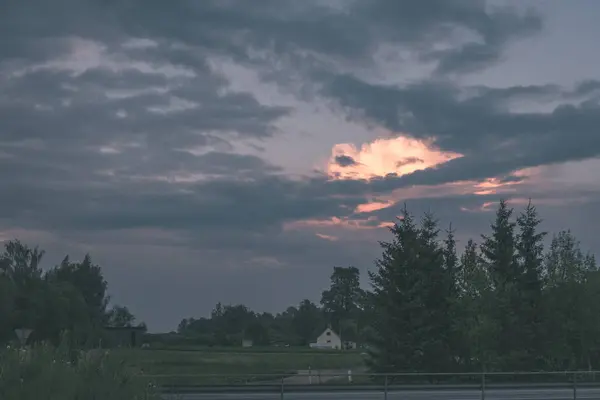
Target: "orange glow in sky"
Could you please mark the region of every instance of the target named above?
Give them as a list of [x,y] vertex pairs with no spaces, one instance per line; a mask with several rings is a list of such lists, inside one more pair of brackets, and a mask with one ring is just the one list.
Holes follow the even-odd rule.
[[395,204],[395,202],[391,201],[381,202],[375,201],[373,202],[372,202],[361,204],[357,206],[354,212],[357,213],[368,213],[376,211],[387,208]]
[[[395,138],[385,139],[378,139],[370,143],[365,143],[359,148],[351,144],[345,143],[335,145],[327,165],[327,174],[334,179],[367,179],[385,176],[394,172],[400,176],[412,173],[416,171],[436,166],[462,156],[461,154],[450,152],[445,152],[435,148],[433,140],[424,141],[400,136]],[[338,156],[351,157],[355,164],[342,166],[335,162]]]

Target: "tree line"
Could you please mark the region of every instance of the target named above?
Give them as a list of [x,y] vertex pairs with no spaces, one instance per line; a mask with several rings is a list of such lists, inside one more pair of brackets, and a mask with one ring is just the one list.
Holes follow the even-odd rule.
[[240,304],[236,305],[224,305],[219,303],[214,307],[209,318],[188,318],[181,320],[176,332],[188,343],[202,345],[240,345],[243,339],[251,340],[254,345],[307,346],[330,324],[347,341],[357,341],[361,332],[358,328],[363,319],[362,308],[364,291],[360,287],[360,273],[356,267],[335,267],[331,279],[331,288],[323,292],[320,306],[305,298],[296,306],[291,306],[281,313],[274,314],[266,312],[257,313]]
[[256,313],[241,305],[217,305],[209,318],[185,318],[178,326],[179,336],[204,344],[239,344],[242,338],[251,339],[257,344],[307,345],[329,324],[340,334],[343,340],[357,341],[368,348],[368,364],[375,372],[524,371],[598,369],[600,365],[600,273],[593,254],[582,252],[579,242],[570,231],[561,231],[549,238],[549,248],[544,247],[548,233],[540,230],[541,218],[532,202],[517,216],[505,201],[501,200],[488,233],[475,240],[468,240],[462,251],[458,250],[453,227],[442,231],[434,215],[426,212],[419,220],[405,208],[391,231],[391,240],[380,243],[382,254],[369,274],[369,290],[361,290],[359,271],[356,267],[335,267],[331,277],[331,287],[323,292],[320,306],[307,300],[278,314]]
[[[569,230],[553,234],[546,249],[547,233],[540,229],[541,219],[531,202],[518,216],[503,200],[499,205],[489,232],[458,250],[453,228],[442,231],[434,215],[426,212],[419,220],[405,209],[390,231],[390,241],[379,243],[383,252],[368,275],[369,289],[361,289],[359,268],[353,267],[335,267],[331,275],[330,287],[322,293],[320,305],[306,299],[278,314],[254,312],[243,305],[216,305],[209,317],[183,319],[177,328],[176,340],[205,345],[240,345],[242,339],[250,339],[257,345],[308,345],[329,325],[341,335],[343,340],[355,341],[367,348],[369,366],[376,372],[422,371],[433,372],[459,371],[554,370],[599,369],[600,361],[600,273],[593,254],[582,252],[578,241]],[[15,240],[6,243],[0,258],[0,342],[14,339],[14,328],[33,328],[31,340],[57,342],[66,331],[77,344],[93,346],[101,340],[103,326],[132,326],[136,319],[124,306],[109,307],[108,286],[101,269],[88,254],[82,261],[74,262],[67,257],[57,266],[45,271],[40,266],[44,252]]]
[[123,327],[135,324],[135,318],[126,307],[117,305],[109,308],[108,285],[99,266],[93,263],[90,256],[86,255],[81,262],[73,262],[67,255],[60,264],[48,270],[44,270],[40,265],[45,252],[37,247],[32,248],[16,239],[5,243],[4,250],[0,255],[0,344],[15,339],[15,329],[32,329],[28,342],[45,341],[57,343],[67,334],[74,345],[83,346],[96,346],[105,338],[104,327],[109,326]]

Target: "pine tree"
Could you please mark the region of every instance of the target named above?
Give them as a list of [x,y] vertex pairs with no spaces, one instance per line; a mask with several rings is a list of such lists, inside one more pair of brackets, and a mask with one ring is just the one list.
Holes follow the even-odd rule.
[[490,283],[487,275],[480,258],[477,244],[471,239],[469,239],[461,256],[458,266],[457,278],[458,284],[459,296],[463,297],[465,296],[473,298],[476,298],[480,296],[486,291],[490,289]]
[[462,360],[458,362],[465,365],[465,342],[463,336],[463,330],[461,325],[461,321],[463,314],[459,296],[459,283],[458,278],[459,266],[459,262],[456,249],[456,243],[454,235],[454,231],[451,224],[446,232],[443,249],[444,267],[448,277],[448,293],[447,295],[450,302],[451,309],[449,314],[451,319],[451,327],[450,338],[451,352],[455,360]]
[[466,245],[458,267],[458,279],[460,314],[462,346],[462,361],[468,370],[488,370],[497,356],[496,350],[498,329],[494,317],[494,295],[491,289],[491,284],[486,270],[482,262],[476,243],[471,238]]
[[[425,299],[425,310],[421,310],[427,315],[429,321],[429,332],[421,339],[426,342],[423,346],[423,360],[424,366],[428,366],[430,371],[446,371],[454,369],[453,360],[454,360],[453,347],[455,340],[453,329],[454,322],[452,314],[453,310],[454,283],[454,265],[449,270],[446,262],[452,257],[447,248],[440,246],[438,222],[432,213],[427,212],[423,217],[419,231],[419,267],[421,274],[423,295]],[[454,240],[452,236],[449,246],[454,246]]]
[[416,251],[418,243],[418,231],[413,218],[404,207],[401,218],[390,230],[394,239],[390,242],[380,242],[383,252],[381,258],[376,261],[376,272],[369,272],[372,289],[371,297],[373,316],[372,322],[374,335],[370,339],[371,344],[369,354],[368,365],[375,372],[390,372],[409,371],[417,367],[416,360],[415,343],[420,333],[414,330],[415,321],[412,317],[413,310],[420,306],[413,301],[418,297],[419,285],[419,277],[413,272],[418,258]]
[[518,255],[519,276],[515,277],[518,281],[515,296],[518,296],[518,307],[515,311],[518,315],[519,322],[518,327],[521,339],[519,343],[523,346],[523,351],[527,353],[526,362],[521,368],[531,370],[541,367],[539,358],[542,353],[543,342],[542,337],[543,331],[540,318],[542,314],[542,287],[541,272],[543,260],[543,240],[547,233],[538,231],[539,224],[542,222],[535,207],[530,200],[525,210],[517,219],[519,229],[516,246]]
[[481,245],[481,251],[483,259],[488,269],[494,289],[503,290],[506,286],[517,282],[518,273],[516,259],[516,254],[515,223],[511,221],[513,209],[508,207],[507,201],[501,200],[496,215],[496,220],[491,226],[492,232],[492,236],[482,235],[483,241]]
[[449,228],[446,232],[447,235],[444,241],[444,248],[443,252],[444,260],[444,266],[452,282],[450,295],[453,299],[458,296],[458,274],[459,262],[456,250],[456,243],[454,235],[454,231],[451,223]]
[[515,223],[511,221],[513,209],[508,207],[506,201],[501,201],[497,210],[495,222],[491,225],[492,231],[491,236],[482,235],[483,241],[481,246],[482,260],[490,278],[494,295],[492,309],[493,313],[492,318],[498,327],[497,354],[502,355],[502,360],[498,360],[501,368],[510,369],[518,369],[519,360],[523,357],[519,344],[520,343],[519,320],[516,310],[520,307],[518,296],[518,286],[521,279],[516,252]]
[[437,223],[431,214],[426,214],[420,227],[416,226],[412,217],[405,208],[399,221],[391,230],[394,237],[392,242],[382,242],[383,253],[380,259],[376,261],[376,271],[369,273],[373,290],[372,297],[374,314],[373,323],[377,337],[373,338],[369,366],[376,372],[426,371],[431,372],[448,370],[451,355],[449,350],[450,314],[450,303],[447,295],[450,279],[444,267],[443,251],[437,240],[438,230]]

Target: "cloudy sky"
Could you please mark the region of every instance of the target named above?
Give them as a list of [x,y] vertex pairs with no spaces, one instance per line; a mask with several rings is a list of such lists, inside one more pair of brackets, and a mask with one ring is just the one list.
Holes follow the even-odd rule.
[[115,302],[127,305],[154,330],[173,329],[182,317],[206,315],[217,301],[246,304],[258,310],[277,311],[304,298],[318,300],[333,266],[356,265],[366,272],[379,252],[377,242],[390,236],[386,229],[405,201],[412,212],[435,211],[444,227],[452,221],[461,243],[485,231],[493,215],[494,202],[506,197],[519,210],[530,196],[543,214],[547,231],[572,228],[585,249],[600,248],[597,221],[600,215],[600,104],[599,1],[359,0],[214,0],[28,1],[4,0],[0,22],[0,240],[18,238],[47,250],[46,266],[54,265],[67,253],[77,260],[87,252],[103,267]]

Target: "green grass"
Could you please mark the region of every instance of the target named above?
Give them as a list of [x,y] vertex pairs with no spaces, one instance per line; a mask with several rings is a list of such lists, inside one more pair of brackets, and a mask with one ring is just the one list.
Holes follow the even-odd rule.
[[314,371],[356,368],[363,365],[363,359],[359,351],[331,351],[300,348],[204,348],[200,347],[186,348],[181,347],[176,349],[129,349],[119,350],[131,365],[144,371],[145,375],[155,376],[157,383],[165,385],[195,385],[240,384],[252,382],[275,382],[286,376],[294,375],[298,370],[305,370],[310,368]]
[[72,351],[65,347],[56,348],[46,344],[38,344],[22,349],[8,347],[0,349],[0,400],[36,400],[40,399],[55,400],[95,399],[100,400],[159,400],[160,396],[150,381],[141,378],[138,371],[128,367],[125,361],[117,355],[113,355],[110,351]]

